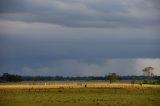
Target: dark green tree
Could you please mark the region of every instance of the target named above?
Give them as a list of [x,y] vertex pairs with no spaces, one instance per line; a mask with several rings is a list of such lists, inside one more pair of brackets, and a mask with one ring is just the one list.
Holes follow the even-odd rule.
[[153,72],[154,68],[152,67],[145,67],[142,71],[145,77],[153,77],[154,76]]
[[116,81],[117,79],[117,74],[115,73],[110,73],[105,77],[107,77],[107,81],[108,79],[110,83],[112,83]]
[[92,77],[90,76],[88,76],[84,78],[86,79],[84,80],[88,81],[92,80]]

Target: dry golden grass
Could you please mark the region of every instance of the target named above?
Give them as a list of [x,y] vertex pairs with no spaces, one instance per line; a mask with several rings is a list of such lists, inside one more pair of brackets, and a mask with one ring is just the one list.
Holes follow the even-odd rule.
[[91,81],[87,82],[83,81],[54,81],[50,82],[30,82],[14,83],[1,83],[0,85],[0,89],[35,89],[52,88],[135,88],[139,89],[144,88],[160,88],[160,85],[154,85],[144,84],[140,85],[142,84],[138,84],[122,83],[124,82],[120,83],[113,83],[111,84],[107,82],[103,81]]

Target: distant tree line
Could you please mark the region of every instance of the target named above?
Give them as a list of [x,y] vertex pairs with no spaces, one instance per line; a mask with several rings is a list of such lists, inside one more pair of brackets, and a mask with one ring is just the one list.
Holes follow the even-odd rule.
[[22,80],[27,81],[65,81],[70,80],[68,81],[80,80],[78,81],[82,80],[86,81],[97,80],[105,80],[105,77],[100,77],[102,76],[98,77],[100,76],[96,77],[97,76],[91,76],[77,77],[70,77],[56,76],[22,76]]
[[71,77],[55,76],[23,76],[17,75],[6,73],[3,74],[0,78],[0,82],[11,82],[28,81],[65,81],[69,80],[70,81],[74,81],[78,80],[83,81],[100,80],[109,81],[111,83],[113,83],[117,81],[118,80],[130,80],[132,85],[134,85],[137,80],[140,80],[141,82],[141,84],[160,84],[160,76],[155,76],[153,72],[154,68],[150,66],[149,67],[145,67],[142,71],[143,72],[143,76],[119,76],[115,73],[114,72],[107,74],[109,75],[103,76],[92,76],[76,77]]
[[[96,80],[109,80],[105,78],[107,77],[105,76],[91,76],[77,77],[70,77],[56,76],[22,76],[22,80],[25,81],[56,81],[71,80],[71,81],[78,80],[83,80],[87,81]],[[136,80],[144,80],[148,77],[142,76],[117,76],[117,80],[132,80],[134,78]],[[151,79],[156,80],[160,79],[160,76],[155,76]]]
[[[6,73],[5,73],[0,77],[0,81],[3,82],[11,82],[26,81],[62,81],[71,80],[69,81],[80,80],[88,81],[95,80],[107,80],[111,83],[116,81],[117,80],[145,80],[149,77],[147,76],[119,76],[115,73],[109,73],[108,75],[104,76],[92,76],[76,77],[71,77],[55,76],[23,76],[17,75]],[[160,76],[154,76],[153,75],[152,80],[160,80]]]
[[3,82],[17,82],[22,81],[22,77],[21,76],[12,74],[5,73],[0,77],[0,81]]

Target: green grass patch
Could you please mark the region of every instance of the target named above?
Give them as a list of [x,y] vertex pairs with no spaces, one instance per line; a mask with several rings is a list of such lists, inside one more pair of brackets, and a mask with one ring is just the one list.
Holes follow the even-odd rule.
[[0,91],[0,106],[160,106],[160,89],[91,89],[87,88],[89,89],[29,89],[2,89]]
[[143,84],[157,84],[155,85],[160,84],[160,80],[145,80],[144,79]]

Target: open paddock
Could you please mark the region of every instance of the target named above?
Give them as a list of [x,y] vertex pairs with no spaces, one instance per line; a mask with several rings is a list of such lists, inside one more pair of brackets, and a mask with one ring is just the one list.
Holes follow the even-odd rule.
[[111,83],[111,84],[107,82],[103,81],[87,81],[89,82],[85,81],[53,81],[49,82],[26,82],[10,83],[0,83],[0,89],[38,89],[49,88],[47,89],[52,88],[128,88],[126,89],[131,88],[135,88],[139,89],[148,88],[160,88],[160,85],[153,85],[145,84],[141,84],[135,83],[137,84],[132,84],[128,82],[129,83]]
[[144,89],[116,89],[111,88],[113,89],[100,88],[102,89],[94,88],[81,88],[73,89],[67,88],[65,89],[59,88],[57,89],[0,89],[0,106],[160,106],[160,89],[152,88],[151,90],[150,88]]

